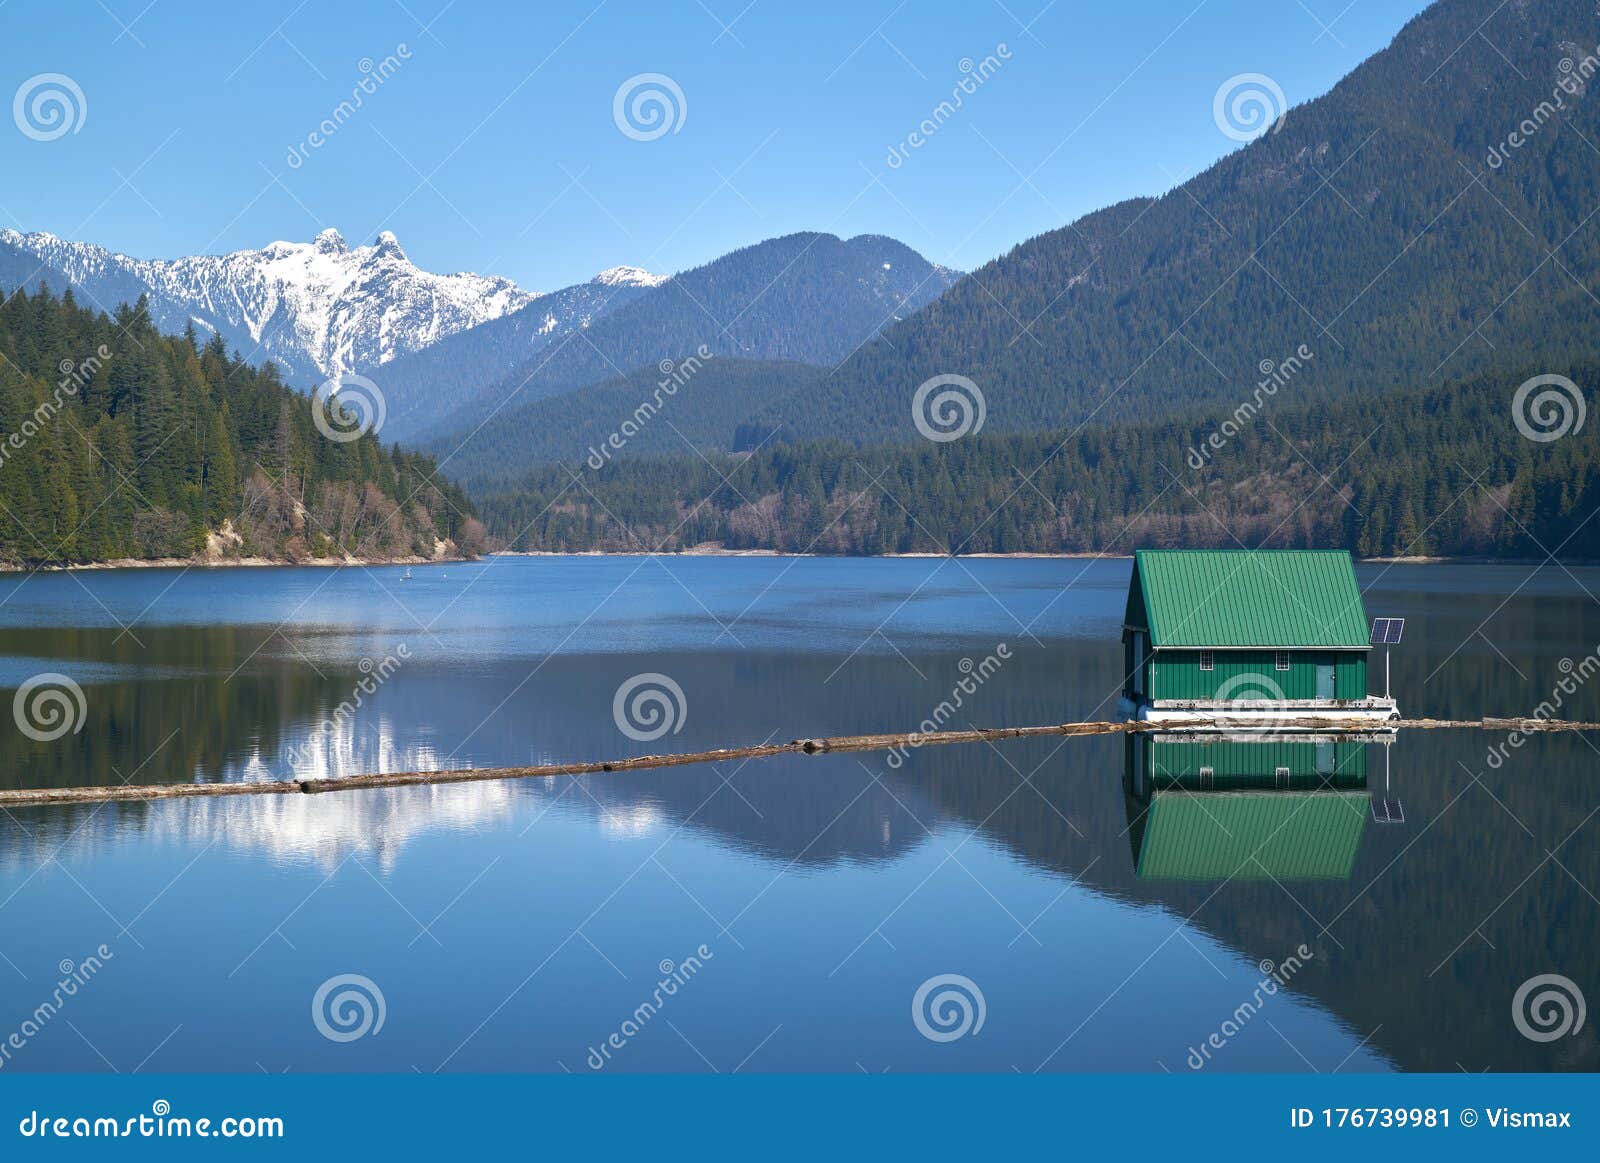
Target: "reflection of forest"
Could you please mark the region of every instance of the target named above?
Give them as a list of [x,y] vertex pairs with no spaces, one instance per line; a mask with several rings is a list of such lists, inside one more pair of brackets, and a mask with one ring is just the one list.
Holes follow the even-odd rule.
[[[913,750],[898,769],[877,754],[821,756],[582,778],[565,792],[552,781],[171,804],[27,810],[5,834],[11,854],[47,850],[77,828],[106,842],[131,822],[159,833],[210,838],[328,863],[351,851],[375,851],[386,866],[418,832],[498,819],[560,794],[562,812],[590,813],[600,828],[644,835],[682,828],[776,862],[820,869],[839,861],[880,863],[975,829],[1041,870],[1138,908],[1158,908],[1211,934],[1250,961],[1280,958],[1303,942],[1316,951],[1293,988],[1316,999],[1390,1060],[1407,1069],[1600,1069],[1595,1025],[1548,1047],[1521,1039],[1510,1020],[1510,996],[1528,976],[1561,971],[1590,987],[1600,956],[1600,850],[1593,810],[1595,755],[1585,738],[1537,738],[1497,769],[1485,765],[1486,736],[1438,731],[1394,744],[1392,796],[1403,801],[1406,821],[1295,841],[1325,845],[1297,867],[1280,851],[1258,874],[1219,878],[1203,862],[1181,865],[1186,876],[1140,874],[1142,802],[1129,804],[1122,738],[1047,740]],[[559,656],[538,667],[524,658],[463,667],[422,657],[405,665],[350,725],[320,743],[329,771],[584,759],[916,725],[955,690],[959,656],[866,651],[850,660],[731,648],[697,653]],[[277,756],[348,695],[359,675],[354,665],[317,672],[284,649],[265,649],[233,679],[223,679],[262,643],[267,630],[140,628],[143,650],[107,631],[0,631],[3,653],[127,666],[151,678],[87,684],[88,721],[80,734],[42,745],[4,732],[6,786],[164,780],[284,776]],[[1119,688],[1116,643],[1012,644],[1013,659],[949,719],[950,726],[1043,723],[1108,715],[1103,697]],[[646,744],[624,739],[611,719],[611,697],[621,680],[648,668],[676,676],[686,691],[689,712],[680,732]],[[1507,711],[1531,704],[1526,688],[1489,657],[1452,672],[1459,689],[1412,699],[1429,712]],[[1395,661],[1396,689],[1417,688],[1447,651],[1422,646]],[[1523,658],[1514,632],[1504,646],[1530,675],[1552,672],[1552,661]],[[1150,794],[1204,799],[1219,792],[1175,782]],[[1383,759],[1374,747],[1366,781],[1380,795]],[[1260,821],[1226,815],[1223,830],[1247,832]],[[1521,613],[1508,626],[1537,634]],[[1217,761],[1211,778],[1225,782],[1230,771]]]
[[[227,676],[247,660],[260,659],[272,636],[272,627],[138,627],[136,635],[112,629],[8,628],[0,631],[0,655],[50,659],[53,668],[69,674],[84,669],[85,716],[81,730],[47,742],[36,742],[13,730],[0,733],[0,787],[70,786],[218,780],[275,757],[283,734],[346,696],[359,672],[322,666],[322,676],[309,665],[250,665],[229,680]],[[256,778],[283,773],[259,771]]]

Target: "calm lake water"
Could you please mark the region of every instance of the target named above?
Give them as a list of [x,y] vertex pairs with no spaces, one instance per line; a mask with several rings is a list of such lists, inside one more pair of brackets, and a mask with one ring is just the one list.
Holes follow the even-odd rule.
[[[1600,1070],[1596,1020],[1553,1042],[1523,1036],[1512,1003],[1525,980],[1561,973],[1600,1005],[1600,762],[1594,738],[1548,735],[1491,757],[1498,736],[1416,731],[1367,748],[1341,791],[1220,792],[1181,785],[1130,795],[1122,739],[1053,740],[855,755],[484,785],[17,810],[0,818],[0,1047],[0,1071],[410,1071],[1057,1070]],[[5,697],[41,671],[66,675],[83,689],[80,731],[40,742],[4,718],[3,786],[234,780],[578,760],[916,726],[968,678],[953,725],[1023,725],[1111,715],[1121,680],[1120,628],[1128,561],[521,558],[414,569],[121,571],[0,578],[0,682]],[[1600,571],[1549,566],[1363,566],[1369,613],[1408,618],[1392,681],[1407,716],[1526,715],[1568,680],[1562,716],[1600,720],[1600,677],[1584,684],[1600,634]],[[618,728],[616,692],[645,672],[672,679],[674,733],[644,742]],[[99,971],[58,998],[59,982],[94,955]],[[336,1003],[347,974],[374,1008]],[[351,714],[336,713],[364,679],[377,689]]]

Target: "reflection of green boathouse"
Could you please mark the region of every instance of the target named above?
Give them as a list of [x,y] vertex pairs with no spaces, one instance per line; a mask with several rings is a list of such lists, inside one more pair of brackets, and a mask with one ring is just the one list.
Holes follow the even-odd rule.
[[1368,816],[1366,741],[1356,738],[1281,735],[1265,739],[1193,736],[1151,737],[1136,735],[1127,738],[1125,782],[1130,835],[1136,872],[1141,879],[1202,881],[1213,880],[1348,880]]

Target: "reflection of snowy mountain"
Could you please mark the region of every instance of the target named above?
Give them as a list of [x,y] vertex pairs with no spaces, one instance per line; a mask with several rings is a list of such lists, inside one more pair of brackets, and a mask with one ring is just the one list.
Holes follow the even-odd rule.
[[468,831],[510,816],[521,789],[505,782],[478,783],[379,789],[307,795],[205,798],[184,802],[182,810],[160,813],[150,828],[186,841],[217,842],[230,848],[259,850],[277,859],[311,861],[330,872],[349,855],[373,856],[384,873],[391,871],[407,842],[429,831]]
[[510,818],[520,801],[556,794],[542,780],[370,789],[312,795],[292,794],[188,799],[97,805],[78,813],[64,807],[19,810],[26,833],[16,824],[0,818],[0,867],[41,864],[60,854],[66,859],[116,847],[119,835],[132,828],[164,842],[263,854],[276,861],[313,863],[329,873],[351,855],[373,859],[385,874],[393,870],[406,844],[428,833],[474,831]]

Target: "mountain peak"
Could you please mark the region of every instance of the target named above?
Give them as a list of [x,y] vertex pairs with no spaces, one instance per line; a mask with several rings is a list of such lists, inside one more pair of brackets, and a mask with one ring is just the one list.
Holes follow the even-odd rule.
[[669,275],[657,275],[635,266],[620,265],[605,269],[594,276],[591,282],[605,286],[622,286],[655,287],[669,280]]
[[317,250],[322,253],[339,254],[347,253],[348,248],[344,238],[337,229],[330,227],[318,232],[313,241]]
[[377,235],[374,245],[379,255],[409,261],[397,237],[392,231],[384,230]]

